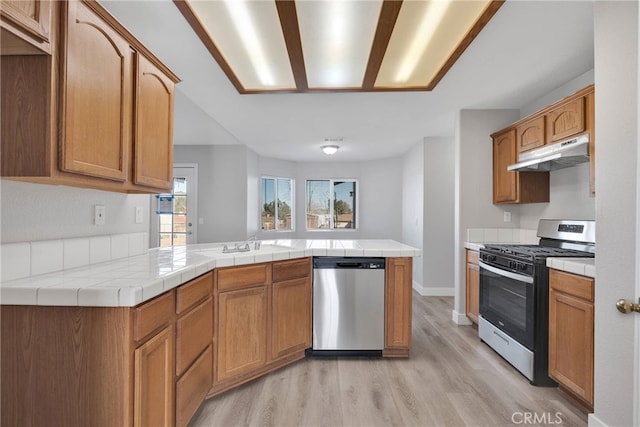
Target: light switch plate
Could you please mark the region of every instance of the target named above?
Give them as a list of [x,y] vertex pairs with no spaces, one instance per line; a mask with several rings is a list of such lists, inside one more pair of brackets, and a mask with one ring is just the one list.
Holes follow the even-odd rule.
[[511,212],[509,212],[505,211],[503,214],[503,221],[506,222],[511,222]]
[[103,205],[94,205],[94,224],[99,226],[101,225],[105,225],[106,223],[106,207]]
[[142,223],[143,221],[143,207],[140,206],[136,206],[135,209],[135,223],[138,224]]

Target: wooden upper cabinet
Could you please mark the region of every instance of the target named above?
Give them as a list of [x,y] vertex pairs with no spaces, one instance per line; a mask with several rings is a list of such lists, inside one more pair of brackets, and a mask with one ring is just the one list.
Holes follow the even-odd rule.
[[173,110],[174,82],[170,79],[155,65],[142,55],[138,53],[136,71],[135,119],[134,162],[134,183],[170,191],[172,186],[173,160]]
[[545,127],[544,129],[545,120],[544,115],[521,124],[516,127],[516,143],[518,152],[522,152],[545,145]]
[[508,171],[506,167],[517,162],[516,133],[516,128],[510,128],[492,135],[493,141],[493,204],[510,203],[536,203],[549,201],[549,172],[518,172]]
[[512,164],[516,163],[517,157],[515,138],[516,133],[514,129],[510,129],[493,137],[493,203],[517,202],[517,193],[516,189],[518,182],[518,173],[508,171],[507,167]]
[[547,127],[546,136],[547,143],[558,141],[579,134],[585,130],[585,98],[581,96],[577,98],[561,104],[546,114]]
[[63,97],[61,170],[120,181],[127,180],[128,153],[130,149],[131,133],[132,61],[133,53],[128,42],[83,3],[78,1],[68,2],[67,35],[64,68],[65,93]]
[[2,55],[51,54],[51,34],[52,0],[25,0],[21,1],[1,0],[0,5],[0,26],[2,30],[0,38],[0,50]]

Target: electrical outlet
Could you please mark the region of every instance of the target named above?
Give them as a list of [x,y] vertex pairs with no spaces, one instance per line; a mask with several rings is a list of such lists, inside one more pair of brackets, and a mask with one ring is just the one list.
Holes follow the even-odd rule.
[[511,212],[505,211],[503,214],[503,221],[506,222],[511,222]]
[[103,205],[94,205],[94,224],[98,226],[105,225],[106,223],[106,207]]
[[140,206],[136,206],[135,209],[135,223],[138,224],[142,223],[143,221],[143,207]]

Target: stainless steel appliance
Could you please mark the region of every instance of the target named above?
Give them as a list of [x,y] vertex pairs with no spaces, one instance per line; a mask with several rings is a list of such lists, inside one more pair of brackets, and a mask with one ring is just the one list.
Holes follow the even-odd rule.
[[589,138],[589,133],[570,139],[547,145],[520,153],[518,157],[518,163],[508,166],[506,170],[513,171],[524,171],[543,172],[560,169],[573,166],[582,163],[589,162],[589,154],[588,150]]
[[546,265],[546,257],[593,257],[595,253],[595,221],[539,220],[537,235],[541,239],[538,245],[487,244],[480,251],[480,304],[479,337],[494,349],[529,379],[532,384],[540,386],[557,386],[548,376],[548,269]]
[[315,257],[313,261],[314,268],[313,287],[313,338],[312,355],[327,355],[331,352],[343,355],[354,354],[380,355],[384,345],[384,280],[385,258],[339,257]]

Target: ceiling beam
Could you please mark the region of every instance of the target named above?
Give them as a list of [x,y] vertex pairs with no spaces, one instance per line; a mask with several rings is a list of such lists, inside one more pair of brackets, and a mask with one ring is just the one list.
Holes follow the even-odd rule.
[[292,71],[298,92],[308,92],[308,84],[300,34],[296,9],[295,2],[290,0],[275,0],[276,5],[288,53]]
[[367,91],[374,90],[374,85],[376,80],[398,16],[402,4],[402,0],[385,0],[382,6],[369,58],[362,85],[362,90]]

